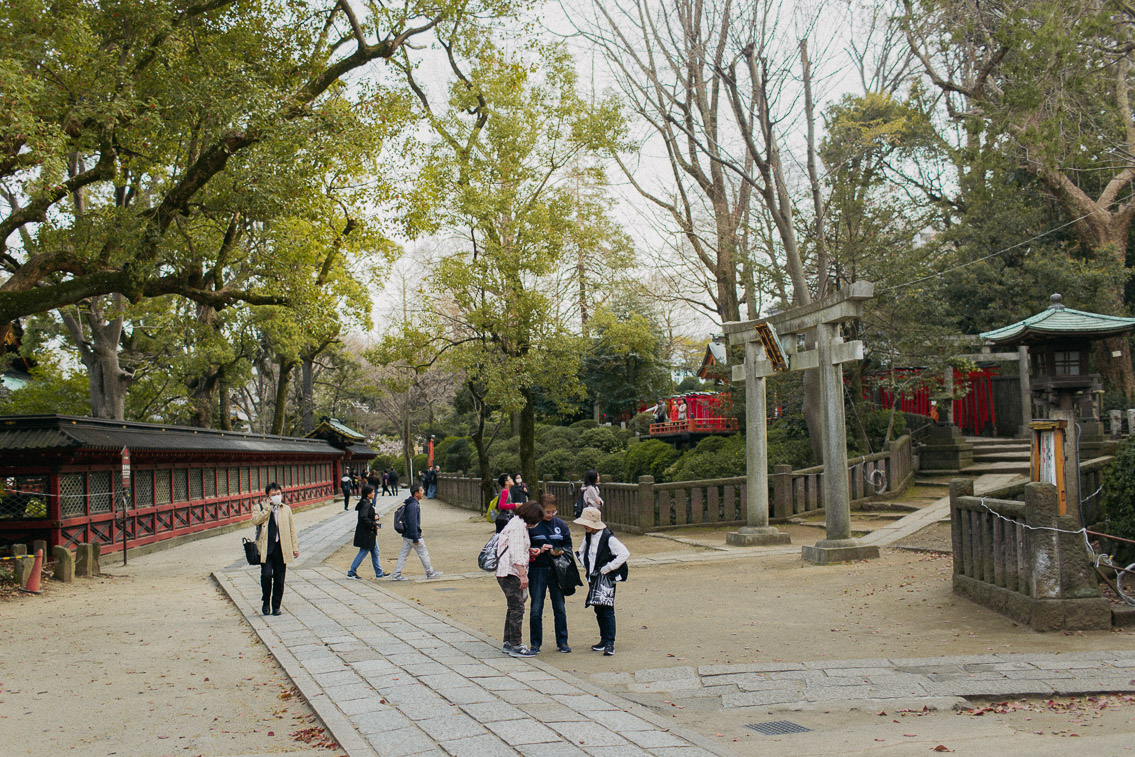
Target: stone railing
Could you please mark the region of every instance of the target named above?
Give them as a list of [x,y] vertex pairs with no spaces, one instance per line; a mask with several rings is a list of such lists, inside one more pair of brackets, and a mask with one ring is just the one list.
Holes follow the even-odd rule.
[[1075,518],[1058,514],[1057,490],[1051,484],[1033,483],[1023,486],[1023,501],[973,496],[973,481],[968,479],[954,479],[950,486],[953,561],[954,567],[953,588],[956,593],[1039,631],[1096,629],[1109,629],[1111,618],[1109,601],[1101,597],[1082,535]]
[[[911,436],[904,436],[889,443],[888,451],[850,459],[848,473],[852,507],[905,491],[914,474],[911,458]],[[770,518],[782,522],[793,516],[817,511],[823,509],[823,466],[794,470],[786,465],[776,465],[770,478],[772,490]]]
[[[746,480],[744,476],[719,479],[655,483],[653,477],[644,476],[636,483],[605,483],[601,485],[604,521],[619,529],[638,532],[694,525],[713,526],[737,526],[746,523]],[[905,436],[890,443],[889,451],[850,460],[848,473],[854,505],[903,491],[913,477],[910,437]],[[770,518],[782,520],[798,514],[818,511],[822,506],[822,467],[793,471],[787,466],[778,466],[770,480]],[[443,474],[439,478],[437,496],[448,503],[481,512],[488,503],[481,504],[480,478]],[[570,514],[578,493],[578,483],[544,480],[542,490],[557,496],[561,517]],[[885,489],[878,494],[875,487],[884,482],[874,471],[885,473]]]

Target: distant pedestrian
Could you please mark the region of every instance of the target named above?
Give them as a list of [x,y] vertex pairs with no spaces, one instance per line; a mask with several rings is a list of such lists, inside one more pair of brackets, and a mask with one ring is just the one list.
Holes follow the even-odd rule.
[[396,496],[399,494],[399,475],[395,469],[389,469],[391,493]]
[[595,508],[589,507],[573,522],[584,527],[586,534],[578,552],[579,561],[587,578],[589,589],[585,606],[594,607],[600,634],[600,641],[590,648],[594,651],[601,651],[607,656],[614,655],[616,628],[614,601],[616,583],[626,579],[627,573],[626,562],[629,557],[629,551],[613,534],[601,519],[601,512]]
[[513,479],[507,474],[502,474],[498,479],[498,484],[501,488],[496,505],[497,511],[497,515],[495,519],[495,524],[496,532],[500,533],[507,524],[518,504],[511,500],[510,491],[513,485]]
[[373,492],[377,493],[380,485],[380,478],[377,472],[373,470],[370,470],[367,476],[366,483],[372,488]]
[[518,505],[530,500],[529,487],[523,482],[522,475],[518,472],[513,477],[513,485],[510,491],[510,501]]
[[422,537],[419,501],[423,498],[424,494],[420,484],[413,484],[410,489],[410,495],[405,502],[404,521],[405,525],[402,537],[402,547],[396,565],[395,570],[391,577],[394,581],[401,581],[408,580],[402,573],[409,552],[413,549],[417,554],[425,571],[427,580],[442,575],[442,571],[435,571],[431,566],[428,551]]
[[353,543],[359,550],[350,567],[346,577],[353,579],[358,579],[357,570],[365,556],[370,555],[376,578],[382,578],[386,575],[381,569],[379,559],[379,550],[377,544],[377,533],[381,525],[378,520],[373,500],[374,488],[368,484],[362,487],[359,501],[356,507],[358,518]]
[[344,500],[344,511],[349,510],[349,503],[351,495],[354,489],[352,479],[349,473],[345,472],[340,482],[341,484],[341,490]]
[[530,501],[519,506],[502,531],[497,544],[497,580],[506,598],[506,611],[502,651],[513,657],[533,657],[538,653],[522,643],[522,626],[526,593],[529,586],[530,539],[529,530],[537,526],[543,519],[543,510],[539,503]]
[[389,488],[390,476],[389,471],[384,470],[381,477],[382,495],[388,495],[391,493]]
[[260,502],[251,519],[253,525],[259,527],[256,540],[261,562],[262,614],[280,616],[286,576],[286,567],[299,553],[292,512],[289,506],[283,504],[283,493],[279,484],[272,482],[265,488],[266,499]]
[[599,490],[600,476],[596,470],[593,469],[586,472],[582,491],[584,507],[593,507],[598,509],[602,509],[603,503]]
[[687,420],[687,404],[685,400],[681,400],[678,405],[678,421],[683,421]]
[[554,621],[556,645],[559,652],[570,653],[565,601],[552,559],[566,553],[570,555],[573,549],[570,529],[558,516],[558,505],[555,495],[545,493],[539,500],[543,513],[543,520],[530,530],[531,551],[532,555],[529,571],[530,617],[530,648],[538,653],[542,645],[542,617],[545,595],[550,595]]
[[435,465],[428,470],[427,479],[427,497],[432,499],[436,497],[437,488],[438,486],[439,466]]
[[653,415],[652,419],[653,423],[665,423],[667,419],[667,414],[665,400],[659,399],[653,411]]

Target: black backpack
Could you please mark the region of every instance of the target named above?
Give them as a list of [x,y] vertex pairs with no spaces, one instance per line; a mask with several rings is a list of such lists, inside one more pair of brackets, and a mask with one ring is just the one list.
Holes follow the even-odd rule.
[[394,514],[393,525],[395,532],[401,535],[405,533],[406,528],[405,515],[406,505],[404,504],[397,508]]
[[581,485],[577,498],[575,502],[573,511],[574,513],[574,518],[580,518],[585,507],[584,494],[583,486]]

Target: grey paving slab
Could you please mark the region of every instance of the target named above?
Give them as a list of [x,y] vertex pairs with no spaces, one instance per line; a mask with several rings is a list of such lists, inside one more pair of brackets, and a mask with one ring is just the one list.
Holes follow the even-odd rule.
[[[301,553],[308,557],[290,569],[284,615],[271,625],[258,615],[259,590],[251,570],[233,569],[213,575],[277,659],[349,757],[446,754],[467,757],[502,754],[579,755],[614,750],[628,755],[653,745],[672,750],[674,741],[687,753],[722,753],[701,737],[686,732],[674,733],[643,707],[603,691],[578,678],[532,660],[518,660],[501,655],[497,641],[413,605],[374,582],[351,582],[338,572],[319,564],[312,553],[328,555],[350,540],[355,518],[350,512],[346,517],[334,517],[300,534]],[[619,728],[639,739],[633,744],[614,732]],[[696,680],[696,672],[690,667],[683,675]]]

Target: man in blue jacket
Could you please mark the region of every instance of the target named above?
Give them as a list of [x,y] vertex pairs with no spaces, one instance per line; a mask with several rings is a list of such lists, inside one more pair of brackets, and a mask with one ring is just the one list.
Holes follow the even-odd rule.
[[404,527],[402,532],[403,542],[393,575],[391,580],[400,581],[408,580],[402,573],[403,568],[411,549],[416,551],[426,573],[426,578],[431,579],[442,575],[442,571],[436,571],[432,569],[428,552],[421,535],[420,508],[419,503],[423,496],[423,489],[421,484],[412,484],[411,489],[411,495],[404,503],[404,513],[403,517]]

